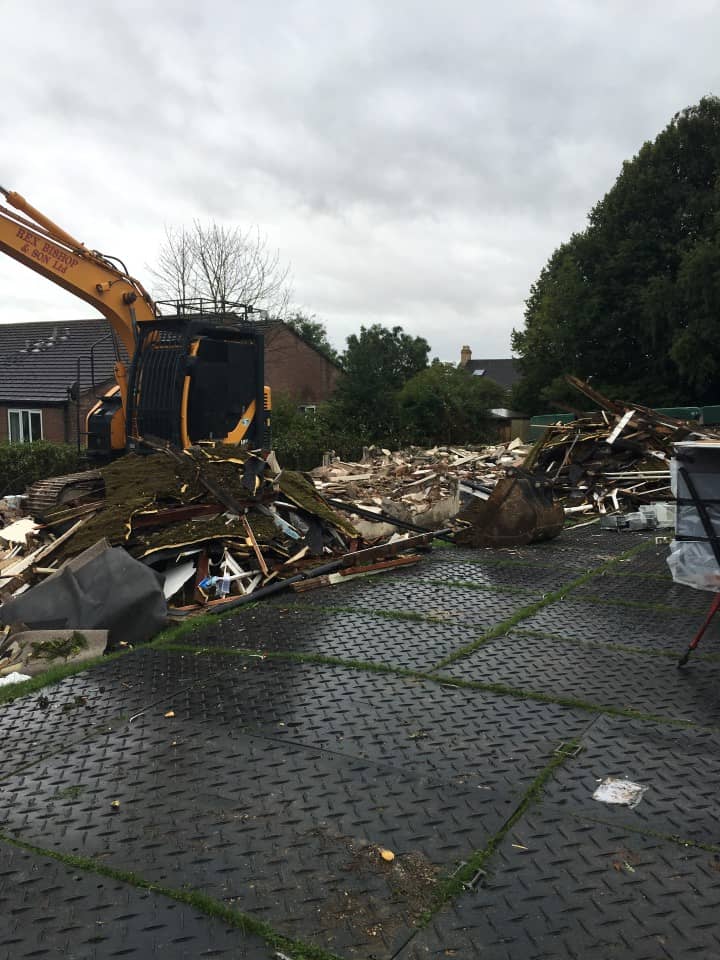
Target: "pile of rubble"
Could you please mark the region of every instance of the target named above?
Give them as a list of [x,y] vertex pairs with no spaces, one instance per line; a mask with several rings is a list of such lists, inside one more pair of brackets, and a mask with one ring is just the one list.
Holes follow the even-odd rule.
[[563,504],[566,514],[582,513],[607,515],[636,509],[640,506],[673,499],[670,481],[670,461],[673,455],[673,444],[684,439],[717,439],[720,435],[693,423],[670,417],[638,404],[630,405],[608,399],[586,383],[570,376],[567,380],[601,409],[590,413],[579,413],[574,421],[549,426],[525,460],[525,469],[552,482],[555,495]]
[[[169,615],[178,619],[198,611],[225,609],[285,588],[306,589],[355,574],[372,572],[418,561],[416,549],[428,543],[431,537],[397,538],[368,546],[346,516],[333,510],[305,475],[280,469],[272,454],[267,460],[233,447],[201,446],[182,453],[166,448],[147,455],[128,455],[101,469],[57,480],[50,496],[45,482],[30,488],[27,496],[0,500],[0,622],[22,628],[57,630],[102,627],[135,641],[149,639]],[[0,675],[18,657],[17,644],[8,644],[5,658],[0,636]],[[56,616],[60,594],[73,613]],[[93,610],[101,609],[101,621],[93,622]]]
[[487,498],[498,480],[505,475],[507,468],[521,466],[531,447],[516,439],[508,444],[485,446],[475,449],[444,446],[429,448],[411,447],[397,451],[373,447],[365,448],[360,462],[344,462],[328,453],[323,464],[311,472],[316,487],[336,509],[349,513],[354,526],[366,536],[385,536],[395,528],[393,522],[430,529],[446,523],[458,514],[462,502],[471,497]]

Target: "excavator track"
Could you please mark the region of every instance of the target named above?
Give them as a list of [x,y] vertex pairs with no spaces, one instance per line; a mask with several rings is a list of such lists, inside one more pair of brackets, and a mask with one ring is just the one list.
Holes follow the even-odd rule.
[[94,470],[60,476],[35,482],[28,490],[28,508],[30,515],[42,519],[47,514],[63,504],[69,503],[77,499],[83,499],[96,495],[100,497],[104,495],[105,486],[103,477],[100,471]]

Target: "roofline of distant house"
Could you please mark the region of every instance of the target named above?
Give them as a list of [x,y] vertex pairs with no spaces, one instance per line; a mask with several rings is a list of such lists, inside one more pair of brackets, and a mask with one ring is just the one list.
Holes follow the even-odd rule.
[[333,359],[321,349],[304,337],[283,319],[271,319],[263,322],[269,325],[275,324],[281,325],[291,332],[294,336],[321,356],[329,363],[336,367],[341,372],[345,371],[341,364]]

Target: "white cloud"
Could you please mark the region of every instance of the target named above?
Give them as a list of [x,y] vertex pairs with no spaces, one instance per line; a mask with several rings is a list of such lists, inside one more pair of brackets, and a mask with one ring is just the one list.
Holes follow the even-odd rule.
[[[587,211],[610,188],[623,160],[660,131],[674,113],[717,88],[718,5],[713,2],[517,2],[499,7],[470,1],[360,0],[352,5],[324,2],[175,2],[33,3],[7,0],[3,7],[4,51],[1,66],[4,147],[0,183],[19,192],[85,243],[123,258],[135,275],[147,282],[166,224],[212,217],[245,226],[257,223],[293,268],[297,301],[324,318],[337,344],[362,323],[398,324],[429,339],[433,354],[452,360],[467,341],[478,355],[508,355],[510,330],[522,322],[523,300],[551,251],[584,223]],[[88,315],[87,307],[10,261],[0,257],[0,321]]]

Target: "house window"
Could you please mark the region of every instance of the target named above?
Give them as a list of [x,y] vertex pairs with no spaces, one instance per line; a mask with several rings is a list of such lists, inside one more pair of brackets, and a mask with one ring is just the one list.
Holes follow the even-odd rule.
[[299,405],[299,411],[306,415],[314,416],[317,410],[317,405],[307,404],[305,405]]
[[11,443],[16,443],[36,441],[42,439],[42,415],[40,410],[12,409],[8,411],[8,435]]

